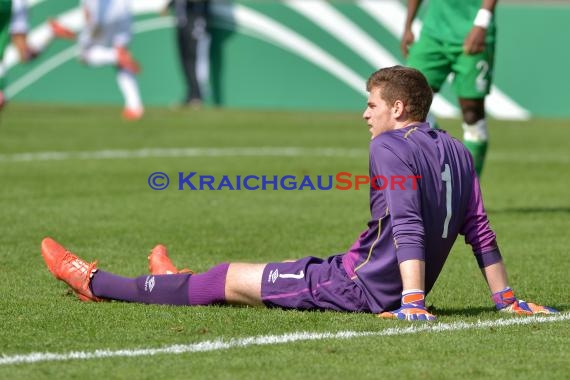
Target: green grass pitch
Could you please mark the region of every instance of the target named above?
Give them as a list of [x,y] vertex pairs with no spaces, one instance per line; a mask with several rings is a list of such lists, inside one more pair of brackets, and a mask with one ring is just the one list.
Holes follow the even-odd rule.
[[[304,312],[232,307],[165,307],[121,303],[83,304],[70,294],[63,283],[54,280],[45,267],[39,250],[42,237],[52,236],[87,260],[98,259],[100,268],[128,276],[147,273],[147,253],[157,242],[166,244],[176,265],[202,271],[221,261],[271,261],[310,255],[323,256],[347,250],[369,218],[367,190],[353,191],[178,191],[173,184],[165,191],[151,191],[146,180],[153,171],[167,172],[175,181],[177,172],[222,175],[328,175],[343,171],[367,175],[369,134],[358,113],[307,113],[205,109],[200,111],[151,109],[139,124],[120,121],[118,107],[66,107],[11,104],[0,117],[0,216],[0,358],[37,352],[65,354],[72,351],[131,350],[300,332],[380,331],[410,326],[407,322],[379,320],[372,315],[326,312]],[[189,353],[0,365],[1,379],[72,378],[120,378],[155,379],[168,378],[255,379],[279,378],[312,379],[408,378],[413,379],[502,378],[567,378],[570,367],[568,319],[559,322],[438,332],[292,342]],[[553,306],[568,314],[568,287],[570,232],[570,149],[570,122],[537,120],[522,122],[490,121],[490,152],[482,180],[485,203],[510,274],[510,284],[521,298]],[[437,285],[426,299],[441,323],[452,324],[518,318],[496,313],[474,259],[462,240],[458,240]],[[225,153],[235,148],[299,148],[297,155],[263,155],[162,156],[100,159],[103,151],[132,153],[145,148],[218,148]],[[458,120],[443,120],[440,124],[456,137],[461,134]],[[68,154],[55,161],[52,156],[18,154],[54,152]],[[317,148],[352,154],[322,155]],[[82,152],[100,152],[82,159]]]

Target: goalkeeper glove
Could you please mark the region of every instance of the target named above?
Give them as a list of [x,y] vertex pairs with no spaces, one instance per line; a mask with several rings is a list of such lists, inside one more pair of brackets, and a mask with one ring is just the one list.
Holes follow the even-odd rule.
[[557,310],[549,307],[543,306],[517,299],[514,294],[514,292],[509,286],[501,291],[494,293],[491,297],[494,302],[497,309],[502,312],[506,312],[521,315],[546,314],[558,313]]
[[380,313],[377,317],[382,318],[409,320],[413,320],[432,321],[436,319],[436,317],[428,312],[425,306],[425,298],[424,291],[418,290],[409,290],[402,293],[401,305],[400,309],[393,311]]

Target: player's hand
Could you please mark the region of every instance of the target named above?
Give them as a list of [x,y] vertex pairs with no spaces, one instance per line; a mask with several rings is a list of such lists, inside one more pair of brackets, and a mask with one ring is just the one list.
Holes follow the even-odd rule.
[[24,56],[22,57],[21,58],[22,63],[25,63],[30,62],[36,59],[39,55],[39,53],[35,50],[27,46],[25,50]]
[[409,51],[409,46],[413,44],[415,40],[415,37],[411,29],[406,29],[408,30],[405,30],[401,40],[400,48],[404,58],[407,58]]
[[521,315],[548,314],[559,313],[556,309],[549,307],[540,305],[522,300],[518,300],[515,296],[513,291],[509,286],[503,290],[492,295],[492,298],[495,303],[497,310],[503,312]]
[[426,310],[425,303],[425,299],[424,292],[419,290],[412,291],[403,293],[400,309],[388,312],[384,312],[377,315],[380,318],[396,319],[412,321],[410,320],[432,321],[437,318]]
[[521,300],[518,300],[513,303],[498,311],[517,314],[522,315],[547,314],[551,314],[558,313],[558,310],[554,309],[550,307],[539,305]]
[[465,54],[470,55],[480,53],[485,50],[485,45],[486,29],[475,25],[467,36],[464,41],[463,50]]

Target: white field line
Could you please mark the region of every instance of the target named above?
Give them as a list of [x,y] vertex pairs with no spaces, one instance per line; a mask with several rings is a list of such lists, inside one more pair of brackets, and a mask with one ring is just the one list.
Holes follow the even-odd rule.
[[283,147],[246,147],[242,148],[145,148],[137,150],[113,150],[91,151],[67,152],[49,152],[19,153],[8,155],[0,155],[0,162],[60,161],[61,160],[92,160],[115,159],[135,159],[157,157],[254,157],[260,156],[265,157],[275,156],[278,157],[294,157],[311,156],[330,157],[334,156],[345,157],[366,157],[368,153],[367,149],[316,148]]
[[307,332],[297,332],[280,335],[258,336],[225,340],[221,339],[190,344],[180,344],[157,348],[152,348],[113,350],[75,351],[64,353],[38,352],[19,355],[0,355],[0,365],[4,365],[53,361],[102,359],[103,358],[149,356],[161,354],[181,354],[201,352],[206,352],[236,348],[245,348],[251,346],[259,346],[292,343],[296,342],[341,339],[350,339],[366,337],[376,337],[393,336],[422,333],[434,333],[460,331],[478,329],[507,327],[543,323],[552,323],[570,320],[570,312],[557,315],[549,316],[518,317],[488,321],[481,321],[470,323],[463,322],[430,324],[432,323],[413,324],[408,327],[398,327],[390,328],[379,331],[350,331],[315,333]]
[[[69,151],[28,152],[9,154],[0,154],[0,163],[57,161],[74,160],[138,159],[155,158],[200,157],[318,157],[360,158],[368,156],[368,150],[363,148],[346,149],[342,148],[314,148],[292,147],[244,147],[214,148],[189,148],[146,148],[131,150]],[[570,164],[570,154],[559,152],[536,154],[525,152],[513,152],[509,153],[491,152],[487,160],[495,162],[536,163]]]

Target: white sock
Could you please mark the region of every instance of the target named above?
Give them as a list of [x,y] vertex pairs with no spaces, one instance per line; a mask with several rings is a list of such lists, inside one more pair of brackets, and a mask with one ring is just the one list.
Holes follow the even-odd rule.
[[463,137],[464,141],[480,142],[484,142],[488,140],[488,134],[486,120],[482,119],[471,125],[464,123],[462,124],[464,133]]
[[132,110],[137,111],[142,111],[143,107],[138,86],[135,76],[131,73],[125,70],[119,69],[117,72],[117,82],[125,100],[125,107]]
[[118,60],[118,55],[116,49],[107,47],[101,46],[96,45],[89,48],[84,51],[81,55],[83,60],[88,64],[92,66],[113,65],[117,64]]

